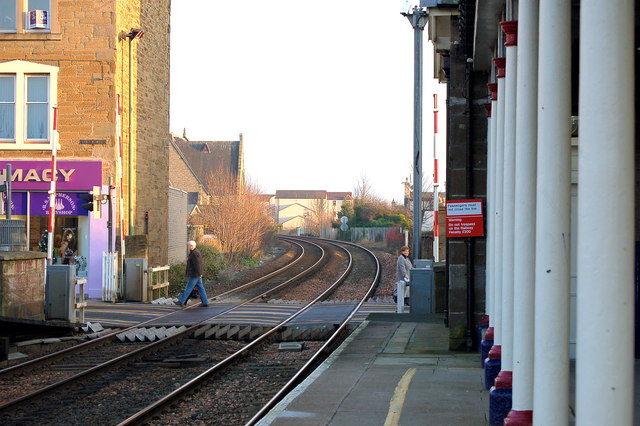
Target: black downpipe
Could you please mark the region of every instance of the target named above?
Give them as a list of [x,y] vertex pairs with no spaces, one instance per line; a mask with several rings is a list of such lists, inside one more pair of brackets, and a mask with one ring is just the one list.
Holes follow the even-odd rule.
[[[474,312],[475,300],[474,289],[474,264],[473,260],[474,246],[474,242],[473,238],[465,238],[466,250],[467,273],[466,294],[467,321],[466,328],[466,343],[467,351],[471,351],[475,347],[473,330],[475,329]],[[467,59],[466,68],[467,94],[467,118],[468,123],[467,128],[467,161],[466,166],[467,174],[466,179],[467,195],[467,199],[473,199],[473,139],[474,135],[473,128],[473,103],[472,99],[473,87],[473,64],[472,60]]]
[[[447,238],[446,245],[446,250],[444,274],[445,275],[444,280],[445,283],[444,288],[444,323],[445,327],[449,328],[449,297],[450,293],[449,288],[449,246],[450,242]],[[450,128],[450,114],[446,113],[446,127],[447,131],[446,146],[446,153],[450,152],[450,138],[448,134]],[[449,102],[450,96],[450,85],[447,85],[447,94],[445,102],[446,111],[450,111],[450,106]],[[446,182],[450,182],[449,175],[449,171],[450,167],[446,167]],[[443,57],[448,57],[448,55],[443,55]]]

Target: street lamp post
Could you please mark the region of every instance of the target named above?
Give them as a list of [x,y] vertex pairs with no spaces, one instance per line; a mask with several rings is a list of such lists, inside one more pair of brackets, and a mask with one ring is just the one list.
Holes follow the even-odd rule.
[[414,147],[413,164],[414,174],[413,197],[413,249],[414,259],[421,259],[421,238],[422,216],[421,202],[422,188],[422,115],[422,56],[423,50],[422,46],[423,36],[423,31],[427,22],[428,13],[426,7],[414,6],[414,7],[400,13],[408,18],[414,30],[414,129],[413,133]]

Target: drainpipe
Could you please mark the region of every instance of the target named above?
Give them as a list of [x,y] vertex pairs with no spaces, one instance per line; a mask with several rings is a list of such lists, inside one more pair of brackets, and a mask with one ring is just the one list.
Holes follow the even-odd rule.
[[134,222],[134,191],[133,187],[134,173],[134,162],[133,158],[134,150],[134,144],[132,120],[133,114],[133,85],[132,81],[133,77],[133,69],[132,44],[133,40],[142,38],[144,31],[138,28],[132,28],[126,36],[129,40],[129,82],[128,110],[129,114],[128,119],[129,144],[128,149],[128,209],[129,235],[134,235],[135,231]]
[[[474,278],[473,269],[474,265],[472,255],[473,255],[474,239],[469,237],[465,239],[466,251],[467,274],[466,285],[466,299],[467,321],[465,334],[467,351],[471,351],[474,345],[473,337],[474,323]],[[472,77],[472,72],[473,62],[472,58],[467,58],[466,67],[467,92],[466,107],[468,116],[467,131],[467,141],[468,141],[466,161],[466,168],[467,172],[466,177],[467,199],[473,198],[472,190],[473,186],[473,173],[471,172],[473,164],[473,151],[472,146],[474,133],[473,132],[473,117],[472,86],[473,82]]]

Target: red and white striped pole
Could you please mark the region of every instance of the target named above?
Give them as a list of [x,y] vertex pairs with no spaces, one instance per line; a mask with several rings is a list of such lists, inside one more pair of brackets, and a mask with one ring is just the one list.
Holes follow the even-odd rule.
[[434,133],[433,146],[434,168],[434,192],[433,190],[434,197],[433,202],[434,234],[434,245],[433,249],[434,257],[434,263],[439,262],[439,219],[438,190],[439,185],[438,174],[437,144],[438,122],[437,94],[434,94]]
[[48,233],[47,256],[47,261],[48,265],[51,265],[53,260],[53,252],[54,236],[53,238],[55,219],[55,207],[56,191],[57,169],[57,161],[56,157],[57,153],[57,104],[53,108],[53,124],[52,145],[51,168],[50,182],[49,199],[49,210]]

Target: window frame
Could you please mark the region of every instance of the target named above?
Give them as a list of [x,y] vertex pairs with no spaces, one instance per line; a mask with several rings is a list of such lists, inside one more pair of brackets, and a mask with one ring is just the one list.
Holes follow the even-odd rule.
[[[57,104],[57,83],[59,68],[54,66],[40,64],[18,60],[0,63],[0,75],[13,75],[15,78],[15,84],[14,139],[10,140],[6,139],[0,140],[0,150],[48,150],[52,148],[53,123],[53,110],[52,106]],[[47,126],[48,128],[46,140],[27,140],[27,78],[30,76],[38,76],[48,76],[48,113],[47,117],[48,121]]]

